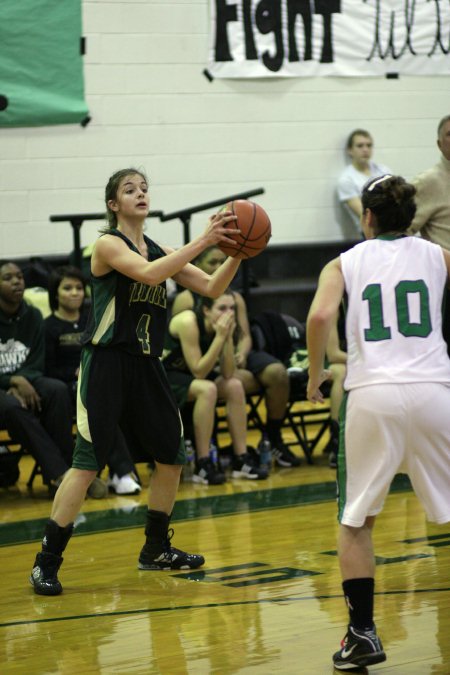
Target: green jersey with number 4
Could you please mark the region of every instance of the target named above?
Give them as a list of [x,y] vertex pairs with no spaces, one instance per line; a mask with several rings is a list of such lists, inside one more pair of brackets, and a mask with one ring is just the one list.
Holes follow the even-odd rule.
[[[148,357],[158,357],[162,354],[166,324],[167,300],[166,286],[165,282],[154,286],[150,286],[127,277],[113,269],[112,271],[100,277],[91,276],[92,288],[92,302],[85,342],[99,347],[112,346],[133,354]],[[155,242],[144,236],[148,249],[148,261],[155,260],[166,254]],[[136,255],[140,255],[133,243],[119,231],[113,230],[110,234],[120,237]]]

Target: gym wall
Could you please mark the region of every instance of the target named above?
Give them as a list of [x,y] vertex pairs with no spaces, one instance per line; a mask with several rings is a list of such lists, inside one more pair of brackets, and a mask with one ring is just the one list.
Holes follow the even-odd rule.
[[[345,237],[334,192],[337,177],[345,165],[344,143],[349,132],[356,127],[368,128],[375,140],[375,157],[409,179],[439,160],[436,144],[437,121],[448,112],[448,79],[443,77],[359,78],[306,78],[208,81],[203,72],[207,65],[209,20],[208,0],[83,0],[83,33],[86,38],[85,71],[86,99],[92,121],[84,128],[77,124],[47,127],[0,129],[0,244],[4,257],[66,253],[72,249],[72,231],[68,223],[49,223],[50,214],[104,211],[103,192],[108,177],[115,170],[130,165],[145,169],[150,179],[152,208],[168,212],[262,186],[266,192],[256,200],[271,214],[274,243],[338,240]],[[148,228],[155,239],[177,247],[183,242],[180,220],[163,223],[151,218]],[[82,230],[82,245],[94,240],[101,223],[86,223]],[[192,217],[192,236],[201,231],[209,212]]]

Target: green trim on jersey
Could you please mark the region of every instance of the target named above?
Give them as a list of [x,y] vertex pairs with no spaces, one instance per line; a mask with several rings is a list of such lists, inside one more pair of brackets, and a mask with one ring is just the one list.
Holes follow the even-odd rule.
[[348,392],[344,392],[344,394],[339,413],[339,439],[337,479],[337,483],[338,493],[337,497],[338,501],[338,520],[341,521],[346,503],[346,484],[347,480],[346,461],[345,433],[346,425],[346,418],[348,398]]
[[96,329],[92,337],[91,341],[93,345],[99,345],[108,344],[111,340],[113,336],[116,316],[115,305],[115,298],[117,286],[117,274],[113,271],[103,277],[97,278],[93,277],[92,282],[95,287],[95,303],[93,303],[93,309]]
[[91,433],[89,426],[88,415],[86,407],[87,392],[92,358],[94,353],[92,347],[85,346],[82,351],[81,356],[77,393],[77,437],[74,452],[72,465],[74,468],[99,470],[96,457],[93,449]]
[[72,467],[82,470],[92,470],[97,472],[101,469],[98,465],[93,448],[93,444],[85,439],[77,431],[77,438],[73,458]]
[[383,240],[391,241],[409,236],[404,233],[398,234],[380,234],[375,237],[376,239]]
[[185,465],[187,460],[185,445],[184,432],[182,421],[180,414],[180,419],[182,426],[182,434],[180,437],[180,442],[177,454],[173,462],[173,465]]
[[77,391],[77,427],[80,434],[86,439],[91,441],[91,434],[89,428],[87,416],[87,411],[86,407],[88,383],[90,375],[90,367],[94,353],[92,347],[85,346],[82,351],[80,361],[80,366]]

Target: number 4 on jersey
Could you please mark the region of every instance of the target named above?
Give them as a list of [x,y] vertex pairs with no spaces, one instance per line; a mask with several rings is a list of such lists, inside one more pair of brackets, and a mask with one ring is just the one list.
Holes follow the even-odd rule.
[[138,339],[141,344],[142,352],[147,355],[151,353],[150,338],[149,327],[151,319],[151,316],[147,314],[143,314],[140,319],[136,327],[136,334]]

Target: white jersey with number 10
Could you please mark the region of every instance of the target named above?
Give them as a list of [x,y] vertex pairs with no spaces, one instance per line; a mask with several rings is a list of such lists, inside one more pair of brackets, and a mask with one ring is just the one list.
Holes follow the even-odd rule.
[[442,306],[444,289],[447,279],[447,271],[441,247],[417,237],[390,237],[382,235],[375,239],[362,242],[340,256],[348,302],[346,329],[348,360],[345,390],[368,385],[384,383],[432,382],[450,383],[450,361],[442,335]]

